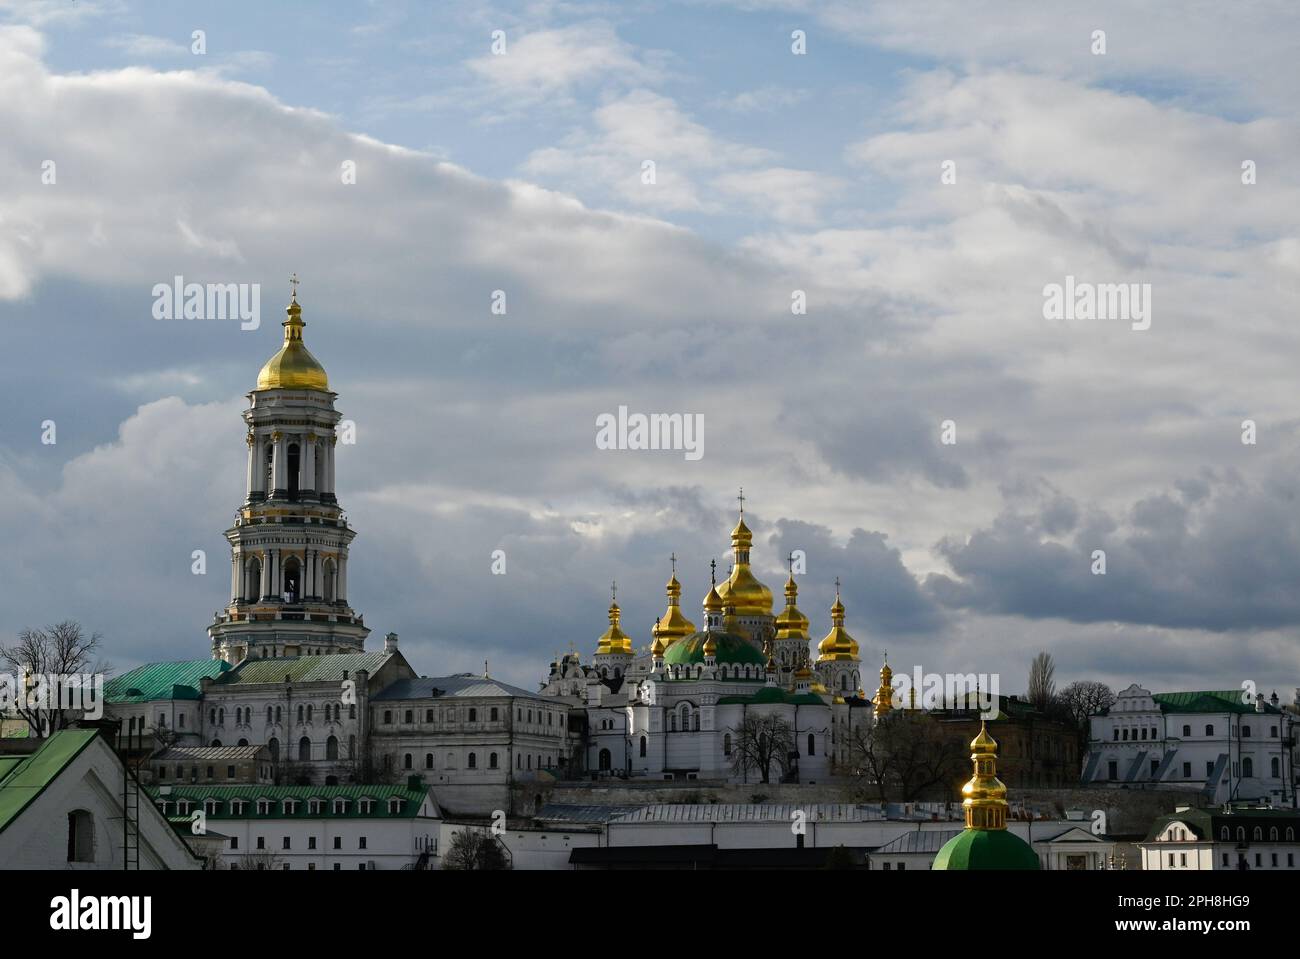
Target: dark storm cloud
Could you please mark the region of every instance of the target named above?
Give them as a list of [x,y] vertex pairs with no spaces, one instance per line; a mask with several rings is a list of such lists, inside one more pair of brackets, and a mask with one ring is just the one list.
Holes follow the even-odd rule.
[[[946,607],[1036,618],[1056,617],[1079,623],[1116,622],[1215,631],[1269,629],[1300,624],[1300,521],[1296,509],[1300,488],[1294,469],[1277,469],[1261,482],[1247,483],[1228,471],[1185,487],[1192,495],[1178,491],[1145,496],[1118,518],[1098,509],[1087,513],[1077,525],[1060,523],[1059,513],[1073,513],[1074,507],[1054,498],[1028,512],[1010,508],[991,525],[963,539],[947,538],[938,547],[956,575],[931,574],[925,583],[928,594]],[[1092,574],[1093,550],[1105,550],[1106,575]]]

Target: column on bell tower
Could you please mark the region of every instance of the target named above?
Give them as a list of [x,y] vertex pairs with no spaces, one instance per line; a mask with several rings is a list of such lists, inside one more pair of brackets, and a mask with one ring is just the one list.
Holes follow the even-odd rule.
[[300,446],[300,470],[299,491],[300,498],[309,494],[313,496],[318,495],[319,491],[315,490],[315,466],[316,434],[308,433],[302,439]]
[[274,446],[272,488],[270,492],[270,498],[282,498],[287,495],[288,486],[287,477],[287,443],[285,435],[281,431],[277,431],[272,434]]
[[246,502],[252,502],[256,499],[264,498],[264,492],[263,472],[259,469],[258,458],[259,447],[254,433],[250,431],[247,435],[246,439],[248,450],[246,484]]

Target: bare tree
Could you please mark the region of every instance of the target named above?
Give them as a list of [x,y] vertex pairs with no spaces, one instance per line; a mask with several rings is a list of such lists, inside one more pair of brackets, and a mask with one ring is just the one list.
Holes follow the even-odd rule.
[[1110,708],[1116,702],[1116,697],[1110,686],[1098,681],[1083,680],[1072,682],[1063,689],[1057,698],[1075,730],[1078,741],[1080,757],[1086,751],[1090,735],[1090,717]]
[[934,798],[949,799],[953,784],[966,770],[966,752],[964,742],[952,736],[935,718],[921,711],[899,710],[886,714],[869,729],[855,730],[849,746],[860,791],[871,791],[882,804],[892,795],[905,802]]
[[[113,668],[98,657],[102,636],[98,632],[86,637],[81,625],[75,621],[67,620],[43,629],[25,629],[20,632],[15,646],[0,648],[0,663],[24,685],[23,693],[29,692],[34,677],[55,677],[79,674],[108,674]],[[26,694],[15,704],[14,711],[29,724],[35,737],[43,738],[67,726],[80,717],[80,711],[63,709],[57,689],[52,689],[46,700],[28,703]]]
[[1027,700],[1040,711],[1047,712],[1055,699],[1054,660],[1050,653],[1043,651],[1038,654],[1031,663],[1027,694]]
[[787,721],[775,714],[748,713],[739,726],[731,730],[735,735],[732,756],[732,767],[736,774],[746,777],[750,771],[758,773],[763,784],[769,783],[774,769],[778,774],[778,781],[782,780],[791,767],[791,757],[795,747],[793,729]]
[[490,832],[475,828],[464,828],[454,834],[443,858],[443,870],[503,870],[509,868],[499,842]]

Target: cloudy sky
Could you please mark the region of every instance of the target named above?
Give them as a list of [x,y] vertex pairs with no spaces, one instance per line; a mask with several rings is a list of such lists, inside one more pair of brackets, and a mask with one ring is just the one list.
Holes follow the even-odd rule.
[[[724,563],[741,485],[760,575],[779,593],[783,554],[805,550],[800,604],[824,636],[836,576],[869,669],[887,650],[896,669],[1000,672],[1003,692],[1020,691],[1033,653],[1053,652],[1060,682],[1087,677],[1163,690],[1234,687],[1250,679],[1290,700],[1300,676],[1300,403],[1297,397],[1300,17],[1292,2],[1158,4],[781,2],[264,4],[0,0],[0,363],[6,412],[0,419],[0,642],[24,627],[73,617],[103,634],[115,665],[207,656],[206,626],[229,590],[224,531],[243,495],[243,398],[278,343],[289,272],[298,272],[309,341],[359,438],[339,452],[339,496],[357,530],[348,591],[377,638],[391,629],[422,674],[479,669],[532,688],[557,649],[593,650],[615,577],[629,633],[646,644],[675,550],[689,614],[697,621],[712,557]],[[263,322],[154,320],[151,288],[178,274],[193,282],[261,283]],[[618,409],[704,415],[704,455],[597,449],[595,417]],[[1151,329],[1135,332],[1127,319],[1044,319],[1044,286],[1079,282],[1151,284]],[[207,551],[209,575],[191,574],[192,550]],[[490,574],[494,549],[506,551],[507,575]],[[493,290],[506,291],[506,315],[491,312]]]

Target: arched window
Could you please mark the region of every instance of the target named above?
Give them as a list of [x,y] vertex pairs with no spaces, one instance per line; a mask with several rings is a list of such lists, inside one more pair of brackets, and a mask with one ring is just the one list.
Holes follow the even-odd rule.
[[494,769],[498,769],[498,754],[495,752],[491,752],[489,758],[489,768]]
[[297,708],[297,722],[301,725],[304,721],[304,706],[300,703]]
[[1241,727],[1241,735],[1244,737],[1250,737],[1252,734],[1250,726],[1246,725]]
[[1240,842],[1244,842],[1246,838],[1245,828],[1238,826],[1236,832],[1237,840]]
[[256,601],[261,598],[261,564],[259,558],[253,557],[245,563],[245,575],[244,594],[243,598],[247,601]]
[[216,747],[220,747],[222,744],[219,739],[213,739],[210,744],[211,746]]
[[1249,778],[1253,777],[1253,761],[1249,756],[1242,759],[1242,776],[1245,778]]
[[682,704],[680,708],[680,727],[682,731],[686,731],[690,729],[690,707],[686,704]]
[[332,602],[335,600],[336,578],[336,567],[332,559],[327,559],[323,565],[324,598],[325,602]]
[[[211,724],[216,725],[216,712],[215,708],[210,710],[210,718],[209,720]],[[130,722],[130,726],[132,731],[134,730],[135,721],[133,717]]]
[[424,769],[434,769],[434,757],[432,753],[426,753],[424,764]]
[[[218,714],[219,719],[218,724],[224,726],[224,708],[220,708]],[[164,725],[161,722],[160,725]]]
[[245,747],[249,745],[249,741],[245,738],[241,738],[238,742],[237,745],[241,747]]
[[326,760],[339,760],[338,739],[332,735],[327,738],[326,745]]
[[1221,830],[1221,840],[1227,842],[1225,841],[1230,841],[1230,832],[1229,827],[1223,826]]
[[1214,726],[1211,724],[1207,724],[1205,727],[1205,735],[1208,737],[1212,737],[1214,734]]
[[609,771],[611,768],[611,754],[609,749],[601,749],[598,755],[598,767],[600,771]]
[[309,738],[305,736],[299,740],[298,757],[299,761],[307,762],[311,760],[311,742]]
[[356,738],[354,734],[350,734],[348,738],[348,752],[347,759],[356,759]]
[[730,733],[724,735],[724,755],[729,757],[732,753],[732,737]]
[[314,466],[313,489],[318,493],[324,490],[324,470],[325,454],[323,444],[318,442],[316,446],[314,458]]
[[306,707],[306,718],[307,722],[311,722],[313,718],[313,707],[310,703]]
[[497,707],[492,707],[490,710],[490,721],[495,722],[499,720],[499,711]]
[[815,735],[811,733],[808,736],[807,756],[815,756],[816,752]]
[[1275,826],[1270,828],[1270,832],[1269,839],[1274,842],[1278,841],[1279,835],[1278,828]]
[[409,770],[413,768],[413,755],[410,753],[404,753],[403,769]]
[[274,442],[268,441],[265,447],[265,454],[264,458],[265,468],[265,480],[264,487],[269,497],[270,493],[274,488]]
[[468,711],[468,722],[477,722],[477,712],[476,708],[470,708]]
[[268,704],[266,715],[266,721],[269,726],[273,721],[273,708]]
[[1280,768],[1279,763],[1279,758],[1275,757],[1271,758],[1270,774],[1272,778],[1279,778],[1279,772]]
[[1263,841],[1263,832],[1261,827],[1257,826],[1253,830],[1253,839],[1256,841]]
[[1294,827],[1286,827],[1285,837],[1287,842],[1291,842],[1294,841]]
[[349,719],[356,719],[357,717],[355,704],[349,704]]
[[279,755],[279,743],[278,738],[272,737],[267,744],[271,759],[274,762],[278,761]]
[[467,757],[467,769],[476,769],[476,753],[470,752]]
[[301,594],[300,589],[302,580],[300,563],[296,557],[290,557],[284,561],[281,589],[283,598],[290,603],[295,603],[299,601]]
[[644,758],[647,754],[647,737],[641,735],[639,742],[639,756]]
[[67,862],[94,862],[94,821],[91,813],[83,809],[76,809],[67,814],[68,837],[67,842]]
[[675,732],[677,727],[676,724],[676,713],[669,715],[669,732]]

